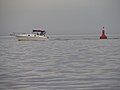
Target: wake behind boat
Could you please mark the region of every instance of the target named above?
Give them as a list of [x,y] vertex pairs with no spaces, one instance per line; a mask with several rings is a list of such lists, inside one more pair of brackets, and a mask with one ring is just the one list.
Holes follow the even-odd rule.
[[49,38],[46,36],[46,31],[42,30],[32,30],[34,31],[30,34],[22,34],[16,35],[16,36],[19,42],[20,41],[29,41],[34,40],[32,41],[45,40]]

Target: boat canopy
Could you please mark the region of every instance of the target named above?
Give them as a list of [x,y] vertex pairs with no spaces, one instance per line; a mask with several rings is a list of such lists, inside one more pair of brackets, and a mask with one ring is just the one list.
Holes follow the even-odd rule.
[[33,30],[33,32],[46,32],[43,30]]

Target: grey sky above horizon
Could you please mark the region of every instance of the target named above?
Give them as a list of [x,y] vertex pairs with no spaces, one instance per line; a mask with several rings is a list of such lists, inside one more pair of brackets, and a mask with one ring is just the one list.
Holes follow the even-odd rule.
[[0,35],[4,35],[9,34],[13,32],[27,32],[27,33],[32,31],[32,29],[37,29],[40,27],[44,28],[49,34],[95,34],[100,33],[101,30],[103,26],[106,28],[106,32],[110,34],[113,34],[120,33],[120,0],[0,0]]

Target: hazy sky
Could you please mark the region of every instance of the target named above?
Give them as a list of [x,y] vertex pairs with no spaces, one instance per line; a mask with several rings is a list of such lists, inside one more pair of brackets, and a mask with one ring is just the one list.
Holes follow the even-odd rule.
[[107,33],[111,34],[114,33],[120,33],[120,0],[0,0],[0,35],[3,35],[8,34],[14,32],[30,32],[35,28],[39,28],[39,26],[41,26],[50,34],[89,34],[87,33],[94,34],[99,33],[102,26],[105,26],[107,30]]

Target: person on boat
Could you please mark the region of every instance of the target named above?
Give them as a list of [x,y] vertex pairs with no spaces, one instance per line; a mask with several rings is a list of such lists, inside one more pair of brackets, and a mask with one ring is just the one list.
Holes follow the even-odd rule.
[[41,35],[45,36],[46,32],[45,31],[41,31],[40,35],[43,36]]

